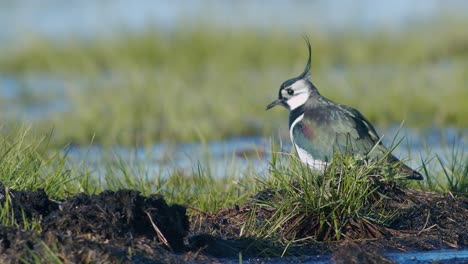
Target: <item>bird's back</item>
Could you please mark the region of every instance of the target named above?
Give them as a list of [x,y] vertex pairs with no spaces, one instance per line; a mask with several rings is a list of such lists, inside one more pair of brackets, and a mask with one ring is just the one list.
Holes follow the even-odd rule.
[[[353,108],[343,105],[335,103],[322,97],[321,100],[312,104],[307,104],[296,111],[291,111],[290,116],[290,129],[292,140],[296,147],[310,154],[313,159],[329,162],[332,158],[335,150],[345,154],[350,154],[359,159],[364,159],[379,160],[386,157],[389,163],[396,163],[400,161],[389,152],[387,148],[383,145],[375,129],[365,117],[360,112]],[[401,164],[401,170],[405,177],[416,179],[423,178],[420,174],[403,164]]]

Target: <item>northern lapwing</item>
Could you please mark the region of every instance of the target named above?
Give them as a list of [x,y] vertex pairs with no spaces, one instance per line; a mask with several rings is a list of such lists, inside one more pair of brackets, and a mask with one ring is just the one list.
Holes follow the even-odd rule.
[[345,151],[352,154],[357,160],[376,160],[387,159],[388,163],[398,165],[396,173],[399,177],[408,179],[423,180],[423,175],[400,162],[382,143],[381,139],[372,125],[360,112],[351,107],[336,103],[322,96],[317,89],[309,79],[309,72],[311,65],[311,46],[309,40],[305,38],[309,53],[307,64],[302,74],[286,81],[280,86],[278,98],[267,106],[267,110],[280,104],[289,110],[289,128],[291,140],[298,154],[301,161],[314,170],[324,171],[331,161],[336,150]]

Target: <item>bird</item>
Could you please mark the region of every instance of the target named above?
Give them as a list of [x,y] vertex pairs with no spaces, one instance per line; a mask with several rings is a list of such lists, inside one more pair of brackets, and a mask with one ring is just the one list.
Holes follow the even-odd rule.
[[385,147],[374,127],[364,115],[352,107],[337,103],[321,95],[315,85],[310,81],[309,74],[311,66],[311,45],[308,38],[304,37],[309,53],[307,64],[303,72],[298,76],[285,81],[281,84],[277,99],[267,105],[266,110],[279,105],[289,109],[289,132],[292,143],[301,161],[313,170],[324,172],[332,161],[334,150],[349,153],[358,160],[380,160],[385,159],[390,164],[396,167],[396,174],[403,179],[422,180],[423,176],[402,162]]

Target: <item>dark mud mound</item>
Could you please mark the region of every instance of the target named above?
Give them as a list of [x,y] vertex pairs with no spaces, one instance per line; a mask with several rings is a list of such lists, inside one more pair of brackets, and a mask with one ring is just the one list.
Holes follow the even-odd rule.
[[[184,239],[187,235],[189,230],[189,224],[185,208],[177,205],[169,206],[162,197],[155,195],[145,197],[133,190],[121,190],[116,192],[106,191],[98,195],[79,194],[59,204],[48,199],[47,195],[41,190],[35,192],[7,190],[4,187],[0,193],[3,205],[7,199],[14,214],[16,223],[9,227],[0,226],[0,263],[6,263],[29,262],[38,259],[46,263],[58,257],[61,261],[74,263],[107,262],[119,263],[124,262],[133,262],[148,263],[174,261],[179,262],[190,255],[177,256],[173,253],[185,251]],[[40,230],[26,231],[23,219],[27,222],[33,219],[40,219]]]
[[141,196],[138,192],[129,190],[121,190],[116,192],[106,191],[98,195],[92,195],[80,194],[71,198],[61,205],[62,210],[58,210],[48,216],[44,221],[44,230],[63,230],[75,235],[80,234],[89,234],[93,239],[102,240],[128,239],[133,237],[158,238],[160,243],[175,251],[182,251],[184,248],[183,238],[188,234],[189,224],[185,208],[177,205],[172,206],[168,206],[161,196],[154,195],[147,197]]
[[449,195],[439,195],[437,194],[412,190],[406,190],[403,195],[401,202],[395,202],[392,206],[396,209],[398,214],[392,218],[393,222],[389,223],[389,230],[392,236],[389,240],[393,240],[395,244],[395,248],[406,248],[410,249],[414,248],[422,250],[429,250],[441,248],[456,248],[468,246],[468,198],[456,197]]
[[18,224],[23,224],[23,218],[29,219],[36,218],[41,218],[48,215],[52,212],[56,211],[59,207],[57,203],[50,200],[44,190],[40,189],[34,192],[24,190],[18,191],[7,188],[0,182],[0,204],[5,205],[7,202],[7,207],[13,212],[14,218]]
[[125,261],[125,252],[120,248],[109,245],[98,243],[82,238],[73,237],[60,232],[49,232],[41,233],[21,230],[16,228],[0,226],[0,237],[1,241],[0,248],[0,263],[56,263],[59,261],[66,263],[95,263],[99,262],[104,263],[112,262],[116,263]]

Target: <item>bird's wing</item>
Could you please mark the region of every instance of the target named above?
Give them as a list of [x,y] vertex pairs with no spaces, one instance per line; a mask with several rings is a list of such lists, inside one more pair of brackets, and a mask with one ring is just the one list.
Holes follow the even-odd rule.
[[[352,108],[341,105],[336,106],[325,106],[310,110],[305,112],[303,119],[294,126],[291,131],[296,145],[306,151],[315,159],[329,162],[332,158],[335,150],[345,154],[351,154],[357,158],[379,160],[385,157],[389,163],[396,163],[400,162],[382,143],[376,131],[370,122],[358,111]],[[420,174],[404,164],[401,164],[399,174],[409,179],[415,179],[419,180],[424,177]]]
[[[375,130],[372,126],[357,110],[347,107],[338,105],[340,106],[324,106],[306,111],[302,120],[291,129],[295,144],[309,153],[316,159],[326,161],[330,161],[335,150],[345,153],[352,153],[357,157],[366,158],[370,151],[374,148],[373,152],[379,152],[379,156],[387,149],[379,142],[379,138]],[[373,147],[377,144],[376,148]]]

